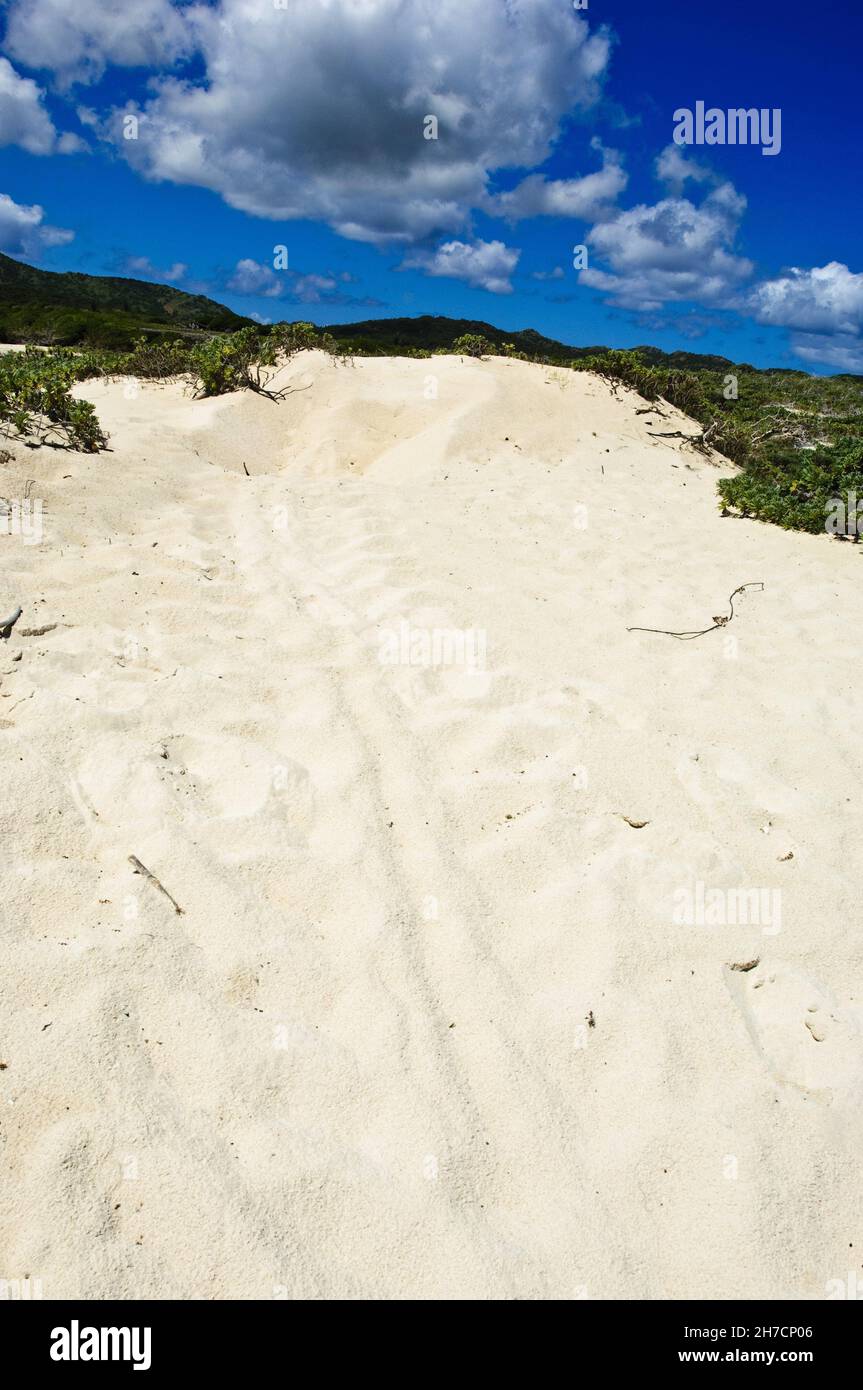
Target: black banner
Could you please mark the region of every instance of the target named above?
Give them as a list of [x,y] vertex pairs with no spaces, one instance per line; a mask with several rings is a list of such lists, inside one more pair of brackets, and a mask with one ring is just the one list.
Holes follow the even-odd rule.
[[[223,1376],[229,1373],[290,1375],[298,1352],[320,1351],[320,1333],[327,1329],[326,1349],[340,1345],[351,1358],[351,1369],[361,1373],[389,1359],[382,1347],[369,1341],[369,1331],[379,1334],[378,1309],[370,1326],[367,1310],[352,1330],[357,1303],[296,1305],[282,1301],[225,1303],[133,1301],[79,1303],[7,1301],[0,1306],[4,1351],[21,1369],[60,1378],[99,1375],[99,1370],[159,1377],[184,1371]],[[497,1346],[507,1359],[522,1341],[524,1355],[546,1357],[554,1352],[574,1370],[661,1372],[705,1365],[779,1367],[798,1364],[822,1373],[855,1363],[862,1321],[857,1300],[816,1302],[572,1302],[508,1312],[506,1329]],[[449,1338],[441,1335],[440,1316],[467,1341],[458,1365],[494,1361],[495,1348],[484,1325],[493,1308],[481,1314],[481,1323],[457,1328],[462,1303],[446,1303],[436,1309],[434,1335],[426,1325],[428,1308],[408,1302],[395,1304],[386,1318],[387,1331],[409,1333],[414,1316],[423,1341],[421,1367],[427,1376],[438,1358],[441,1371],[452,1375],[454,1350]],[[562,1340],[538,1347],[535,1340],[537,1315]],[[331,1342],[334,1322],[344,1325],[344,1340]]]

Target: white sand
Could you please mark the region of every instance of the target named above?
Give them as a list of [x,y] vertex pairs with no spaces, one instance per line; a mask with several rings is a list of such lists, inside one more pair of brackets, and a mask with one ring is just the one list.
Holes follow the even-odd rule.
[[[863,566],[858,547],[719,516],[712,463],[649,430],[696,428],[672,411],[661,422],[595,378],[510,361],[362,360],[347,367],[304,353],[282,375],[297,391],[279,406],[250,394],[194,403],[179,385],[147,386],[127,400],[121,382],[81,387],[111,433],[113,452],[95,456],[21,448],[0,471],[0,495],[44,499],[44,543],[0,535],[0,617],[21,602],[25,614],[0,652],[3,819],[0,1278],[41,1278],[45,1297],[818,1297],[862,1263],[863,1035],[860,908]],[[781,889],[781,922],[707,926],[675,921],[676,891]],[[420,645],[438,627],[458,657],[458,630],[485,635],[486,669],[380,663],[382,634],[410,631]],[[625,627],[702,628],[745,581],[761,581],[727,629],[685,644]],[[135,854],[185,908],[183,916],[127,862]]]

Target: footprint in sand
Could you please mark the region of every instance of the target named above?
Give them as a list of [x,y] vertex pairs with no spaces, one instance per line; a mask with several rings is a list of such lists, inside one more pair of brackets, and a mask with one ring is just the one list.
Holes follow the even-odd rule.
[[726,966],[726,979],[730,990],[743,1015],[754,1045],[775,1078],[826,1104],[847,1104],[863,1097],[863,1030],[850,1011],[838,1007],[825,989],[806,974],[781,964],[747,964]]

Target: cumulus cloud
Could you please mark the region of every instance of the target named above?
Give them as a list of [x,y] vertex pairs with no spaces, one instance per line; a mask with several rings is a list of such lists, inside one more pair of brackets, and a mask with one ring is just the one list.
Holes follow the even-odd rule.
[[612,206],[627,184],[629,178],[621,165],[619,153],[603,149],[599,141],[594,140],[592,144],[603,152],[603,166],[601,170],[580,178],[550,180],[538,174],[529,175],[510,191],[489,197],[485,205],[488,212],[512,221],[539,216],[560,216],[596,222],[609,215]]
[[745,308],[759,323],[792,329],[791,346],[794,353],[805,361],[834,367],[839,371],[857,373],[863,372],[863,273],[854,273],[844,263],[833,261],[822,266],[805,269],[792,267],[779,276],[757,284],[746,298]]
[[258,295],[269,297],[278,297],[283,293],[284,283],[273,269],[250,258],[245,258],[238,261],[233,274],[227,284],[227,288],[239,294]]
[[400,268],[404,269],[417,268],[434,277],[446,277],[460,279],[473,286],[499,294],[510,294],[513,288],[509,278],[515,268],[521,253],[518,249],[509,247],[497,240],[488,242],[480,240],[469,243],[454,240],[442,244],[434,251],[420,250],[407,257]]
[[749,310],[759,322],[815,333],[858,334],[863,328],[863,273],[854,273],[843,263],[832,261],[822,267],[808,269],[792,268],[779,277],[762,282],[753,289],[748,302]]
[[108,65],[161,68],[188,54],[194,45],[193,24],[197,7],[185,12],[177,9],[167,0],[136,0],[119,4],[113,0],[12,0],[8,14],[5,47],[16,60],[31,68],[51,69],[61,86],[98,80]]
[[52,153],[56,146],[57,136],[52,122],[43,104],[43,93],[35,81],[20,75],[6,58],[0,57],[0,145],[19,145],[32,154],[43,155]]
[[295,302],[306,303],[317,303],[329,298],[337,289],[337,281],[331,276],[310,273],[305,275],[299,275],[294,279],[290,289],[291,296]]
[[85,153],[89,151],[90,147],[85,140],[76,134],[71,132],[65,132],[59,135],[57,142],[57,152],[61,154],[66,154]]
[[145,256],[129,256],[123,263],[123,271],[133,277],[155,280],[159,282],[171,282],[184,279],[188,272],[189,267],[184,263],[176,262],[167,269],[161,269],[153,265],[149,258]]
[[587,238],[592,253],[608,264],[609,270],[591,267],[581,271],[579,282],[606,292],[613,304],[643,312],[658,310],[664,303],[696,300],[708,304],[726,304],[752,272],[753,263],[735,254],[733,248],[746,201],[729,183],[719,183],[698,206],[685,197],[668,197],[653,205],[637,205],[592,228]]
[[686,182],[690,180],[697,182],[720,183],[718,177],[707,167],[684,155],[678,146],[671,144],[664,148],[655,161],[655,168],[657,177],[675,197],[680,195]]
[[27,206],[18,204],[6,194],[0,194],[0,250],[14,256],[38,256],[43,249],[67,243],[73,239],[74,232],[44,224],[44,209],[38,205]]
[[[548,157],[565,115],[599,99],[611,41],[560,0],[538,0],[518,5],[491,0],[333,0],[294,0],[283,10],[257,0],[221,0],[216,6],[196,6],[190,18],[203,67],[201,80],[161,79],[142,109],[139,140],[123,140],[121,111],[109,128],[126,158],[145,176],[211,188],[236,208],[266,218],[323,220],[342,235],[385,247],[467,229],[471,210],[484,206],[491,172],[508,168],[534,168]],[[565,212],[605,190],[569,188],[567,180],[522,192],[521,200],[538,199],[555,212]],[[437,139],[424,139],[425,116],[437,116]],[[616,184],[621,176],[612,169],[588,178]],[[68,0],[28,0],[31,5],[65,5]]]
[[352,297],[339,288],[340,284],[350,283],[353,278],[349,273],[303,273],[291,270],[276,272],[268,266],[247,258],[238,262],[225,288],[242,295],[282,298],[291,303],[313,304],[320,303],[381,307],[381,301],[369,297],[358,299]]
[[33,155],[70,154],[86,151],[89,147],[79,136],[70,132],[58,134],[44,104],[44,92],[35,81],[20,75],[6,58],[0,56],[0,145],[18,145]]
[[863,340],[852,335],[792,334],[791,347],[795,354],[803,360],[820,365],[832,366],[840,372],[856,374],[863,374]]

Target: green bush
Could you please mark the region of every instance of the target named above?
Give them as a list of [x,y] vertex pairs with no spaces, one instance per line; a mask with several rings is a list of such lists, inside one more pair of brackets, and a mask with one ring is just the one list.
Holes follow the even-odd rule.
[[119,374],[147,379],[168,379],[197,371],[199,344],[189,339],[146,338],[140,337],[130,352],[124,355],[116,365]]
[[318,331],[312,324],[299,322],[294,324],[278,324],[268,329],[246,328],[232,334],[215,336],[198,344],[193,353],[195,370],[200,382],[198,395],[208,397],[243,389],[250,389],[277,399],[283,394],[269,391],[268,384],[285,359],[300,351],[315,348],[344,356],[332,335]]
[[246,328],[233,335],[218,335],[199,344],[195,353],[195,367],[199,380],[198,396],[209,397],[219,395],[248,387],[260,392],[264,390],[267,378],[261,376],[265,369],[275,365],[276,355],[275,343],[263,338],[257,328]]
[[475,334],[464,334],[454,340],[450,352],[465,355],[479,359],[494,352],[494,345],[481,335]]
[[71,397],[70,389],[88,368],[85,363],[66,351],[42,351],[30,348],[21,353],[8,352],[0,356],[0,429],[7,435],[38,444],[55,444],[91,452],[104,448],[108,439],[99,423],[92,404]]
[[610,351],[573,359],[570,364],[571,369],[595,373],[613,385],[621,384],[634,390],[647,401],[657,400],[661,392],[661,374],[644,364],[633,351]]
[[850,493],[863,499],[863,440],[845,442],[833,448],[810,450],[774,449],[750,460],[744,470],[733,478],[723,479],[718,484],[720,496],[728,510],[787,528],[817,533],[827,530],[827,520],[834,498],[846,503]]

